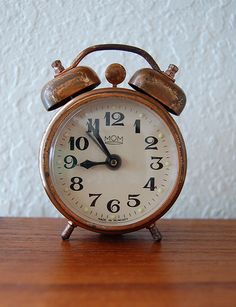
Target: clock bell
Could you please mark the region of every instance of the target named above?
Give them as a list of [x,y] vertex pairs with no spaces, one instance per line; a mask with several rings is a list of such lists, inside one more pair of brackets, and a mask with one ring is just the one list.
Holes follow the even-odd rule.
[[47,111],[50,111],[59,108],[75,97],[83,93],[91,90],[97,87],[101,82],[95,71],[92,68],[84,66],[78,66],[84,57],[93,52],[107,50],[120,50],[135,53],[141,56],[147,61],[151,68],[143,68],[137,71],[131,78],[128,83],[134,90],[147,94],[162,104],[167,110],[173,114],[178,115],[183,111],[186,103],[186,97],[183,91],[175,82],[174,76],[178,70],[177,66],[170,64],[166,71],[162,71],[150,54],[143,50],[137,47],[119,44],[103,44],[89,47],[81,52],[68,68],[64,68],[60,60],[57,60],[52,63],[55,73],[55,78],[47,83],[43,88],[41,94],[42,101]]

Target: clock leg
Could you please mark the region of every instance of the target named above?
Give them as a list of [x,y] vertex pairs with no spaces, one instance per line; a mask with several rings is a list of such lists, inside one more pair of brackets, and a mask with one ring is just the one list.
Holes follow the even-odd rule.
[[70,237],[73,231],[76,226],[70,221],[69,220],[64,230],[62,231],[61,236],[63,240],[68,240]]
[[152,236],[155,241],[160,242],[162,238],[162,236],[155,223],[154,223],[152,224],[148,227],[148,228]]

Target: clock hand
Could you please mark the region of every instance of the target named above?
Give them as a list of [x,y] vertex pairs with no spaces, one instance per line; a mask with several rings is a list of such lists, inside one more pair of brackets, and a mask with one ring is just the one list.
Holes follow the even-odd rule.
[[[118,155],[114,154],[111,154],[108,149],[101,137],[99,133],[99,128],[94,128],[94,126],[92,124],[88,123],[89,132],[88,130],[87,132],[88,136],[94,141],[105,154],[107,157],[106,161],[102,163],[98,162],[99,165],[100,164],[105,164],[111,169],[118,169],[121,165],[121,159]],[[92,136],[91,134],[89,131],[92,131]],[[89,168],[93,166],[92,164]],[[90,162],[94,163],[91,161],[90,161]],[[98,163],[97,162],[93,162],[96,163]],[[84,163],[83,161],[82,164]]]
[[96,162],[88,160],[83,161],[85,162],[80,163],[80,166],[85,168],[88,169],[92,167],[97,165],[101,165],[108,164],[108,163],[107,159],[106,161]]
[[103,150],[100,145],[97,141],[96,138],[95,138],[88,132],[86,132],[88,135],[94,142],[99,148],[99,149],[103,151]]
[[107,165],[108,168],[113,169],[117,169],[121,166],[121,162],[122,162],[119,156],[117,155],[111,155],[111,157],[106,159],[105,161],[101,161],[97,162],[89,160],[86,160],[79,164],[80,166],[85,168],[88,169],[94,166],[99,165]]
[[103,141],[99,133],[99,130],[93,127],[93,125],[91,125],[88,127],[92,130],[93,136],[88,131],[87,133],[90,137],[99,147],[106,155],[110,160],[112,158],[112,154],[109,151],[107,147]]

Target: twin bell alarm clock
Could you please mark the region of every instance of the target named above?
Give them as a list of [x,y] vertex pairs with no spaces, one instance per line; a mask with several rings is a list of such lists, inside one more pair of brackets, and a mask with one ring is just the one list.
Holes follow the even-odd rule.
[[[161,234],[156,225],[156,221],[170,209],[179,195],[185,180],[187,164],[185,144],[179,128],[170,114],[179,115],[185,107],[186,97],[182,89],[176,85],[174,77],[179,68],[172,64],[163,72],[149,53],[133,46],[114,44],[105,44],[90,47],[82,51],[66,70],[58,59],[52,65],[55,71],[55,77],[43,87],[41,95],[43,104],[47,111],[59,109],[47,128],[41,144],[40,157],[40,171],[43,185],[52,203],[66,218],[68,222],[61,235],[64,240],[68,239],[75,227],[79,226],[92,231],[107,234],[120,234],[134,231],[144,228],[148,228],[154,240],[161,241]],[[98,75],[92,68],[79,65],[85,56],[91,53],[105,50],[116,50],[134,53],[144,58],[148,65],[135,73],[128,82],[130,89],[118,87],[125,79],[127,70],[121,65],[116,63],[108,66],[104,75],[111,86],[95,89],[101,82]]]

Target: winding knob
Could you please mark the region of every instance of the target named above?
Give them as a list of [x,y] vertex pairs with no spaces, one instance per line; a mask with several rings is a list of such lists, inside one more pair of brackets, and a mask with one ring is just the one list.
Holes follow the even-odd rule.
[[55,60],[51,65],[54,70],[55,76],[59,74],[64,70],[65,70],[65,69],[60,60]]
[[117,87],[117,85],[123,82],[126,76],[126,72],[125,68],[121,65],[117,63],[112,63],[114,64],[109,65],[106,70],[105,72],[105,76],[108,82],[112,84],[114,86],[112,87]]
[[171,63],[168,67],[168,68],[165,72],[165,74],[169,76],[170,78],[174,80],[175,75],[178,71],[178,67],[176,65],[172,64]]

